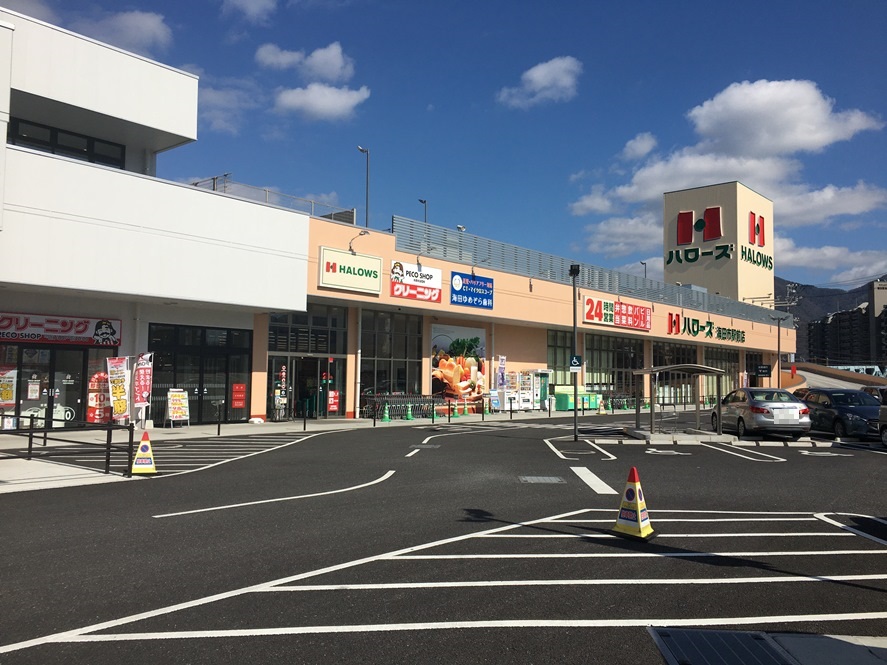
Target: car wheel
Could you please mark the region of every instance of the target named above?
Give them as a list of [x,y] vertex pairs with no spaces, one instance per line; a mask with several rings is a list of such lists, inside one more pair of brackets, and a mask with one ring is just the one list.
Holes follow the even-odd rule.
[[737,438],[742,439],[746,433],[746,427],[743,419],[739,418],[737,422]]
[[[716,414],[712,414],[711,419],[712,430],[715,432],[719,431],[718,430],[718,419]],[[883,435],[882,438],[883,440]]]
[[880,432],[880,436],[882,445],[887,446],[887,426],[885,426],[881,428]]
[[798,441],[801,437],[802,435],[798,433],[793,433],[789,435],[789,439],[792,441]]
[[834,434],[836,438],[845,438],[847,435],[847,430],[845,425],[840,419],[836,419],[834,423],[833,428]]

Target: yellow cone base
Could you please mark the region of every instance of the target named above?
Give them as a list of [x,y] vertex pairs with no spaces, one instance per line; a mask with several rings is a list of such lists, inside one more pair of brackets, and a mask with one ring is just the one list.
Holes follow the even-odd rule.
[[148,433],[144,432],[132,465],[131,472],[132,475],[141,474],[157,474],[152,448]]
[[636,468],[632,467],[629,474],[616,522],[611,532],[616,535],[622,536],[637,540],[648,541],[656,535],[650,521],[644,495]]

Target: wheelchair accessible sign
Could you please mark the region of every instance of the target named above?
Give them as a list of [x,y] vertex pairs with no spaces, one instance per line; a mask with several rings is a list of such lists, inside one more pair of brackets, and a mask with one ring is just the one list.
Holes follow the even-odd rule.
[[582,355],[571,355],[570,360],[570,372],[574,373],[578,373],[582,371]]

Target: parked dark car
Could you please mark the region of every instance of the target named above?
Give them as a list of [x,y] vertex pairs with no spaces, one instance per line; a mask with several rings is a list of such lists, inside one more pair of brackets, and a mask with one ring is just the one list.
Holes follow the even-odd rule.
[[811,389],[805,397],[805,403],[809,406],[812,430],[830,432],[839,438],[848,436],[864,438],[868,436],[879,437],[879,417],[880,401],[861,390],[845,389]]
[[[735,430],[740,440],[747,433],[767,432],[787,435],[795,440],[810,431],[811,425],[808,408],[805,403],[786,390],[780,389],[746,388],[733,391],[722,400],[721,407],[722,430]],[[712,429],[718,431],[718,413],[715,409],[711,415]]]

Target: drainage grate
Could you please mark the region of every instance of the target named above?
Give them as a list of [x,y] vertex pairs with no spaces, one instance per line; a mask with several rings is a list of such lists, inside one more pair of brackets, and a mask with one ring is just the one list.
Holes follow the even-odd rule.
[[799,665],[797,661],[781,648],[777,643],[764,633],[708,630],[691,630],[650,627],[649,631],[656,643],[668,665],[747,665],[752,662],[758,665]]
[[520,482],[525,483],[550,484],[557,484],[566,482],[562,477],[550,476],[520,476],[519,478]]

